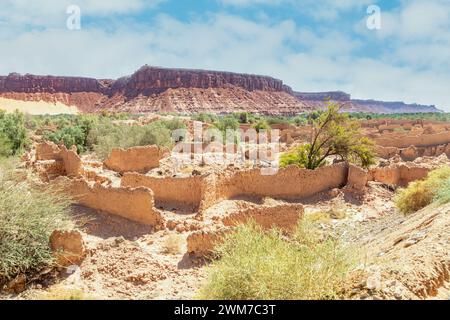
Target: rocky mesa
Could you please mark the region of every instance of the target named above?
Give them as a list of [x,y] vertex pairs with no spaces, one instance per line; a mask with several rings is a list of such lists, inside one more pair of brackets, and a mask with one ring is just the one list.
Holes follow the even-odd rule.
[[71,107],[75,107],[81,112],[95,112],[107,110],[137,113],[158,112],[175,112],[192,113],[203,112],[226,113],[245,111],[267,114],[277,114],[289,115],[323,107],[327,98],[345,103],[349,111],[393,113],[408,112],[440,112],[433,106],[408,105],[403,103],[387,103],[378,101],[352,100],[349,94],[340,92],[306,93],[295,92],[281,80],[266,76],[215,71],[164,68],[158,67],[144,66],[130,76],[123,77],[116,80],[73,77],[22,75],[15,73],[0,77],[0,108],[14,101],[59,103]]

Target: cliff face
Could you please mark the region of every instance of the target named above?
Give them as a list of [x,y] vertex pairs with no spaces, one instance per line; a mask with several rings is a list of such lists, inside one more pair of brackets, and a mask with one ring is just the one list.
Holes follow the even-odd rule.
[[271,77],[227,72],[181,69],[172,69],[144,66],[130,76],[114,80],[101,80],[89,78],[24,75],[16,74],[0,77],[0,98],[28,101],[43,101],[51,103],[59,102],[69,106],[76,106],[81,112],[93,112],[105,109],[111,109],[136,113],[165,111],[193,113],[202,112],[227,113],[246,110],[244,111],[272,114],[293,114],[324,107],[324,101],[328,98],[349,104],[349,111],[363,111],[392,113],[399,112],[438,112],[433,106],[402,105],[398,103],[387,103],[375,101],[351,100],[350,95],[342,92],[306,93],[295,92],[280,80]]
[[318,101],[322,102],[326,100],[326,99],[330,99],[336,101],[349,101],[351,98],[350,94],[348,94],[344,92],[339,91],[335,91],[333,92],[327,92],[311,93],[295,92],[293,93],[295,97],[302,101]]
[[22,93],[64,93],[85,92],[108,93],[109,87],[114,81],[110,80],[99,80],[90,78],[72,77],[39,76],[31,75],[22,75],[13,73],[5,77],[0,77],[0,92],[3,93],[13,92]]
[[212,71],[179,69],[168,69],[144,66],[131,76],[114,86],[113,91],[123,89],[127,97],[134,97],[141,94],[146,95],[160,93],[168,89],[187,88],[199,88],[203,89],[214,88],[224,88],[228,86],[238,87],[248,91],[286,92],[291,93],[291,88],[285,86],[281,80],[275,79],[270,77],[254,75]]
[[325,101],[329,99],[344,105],[344,110],[351,112],[360,112],[383,113],[391,114],[394,113],[423,113],[442,112],[434,106],[411,104],[407,104],[403,102],[388,102],[372,100],[351,99],[351,95],[340,91],[333,92],[325,92],[311,93],[293,92],[294,96],[299,100],[306,104],[309,108],[316,109],[325,108]]

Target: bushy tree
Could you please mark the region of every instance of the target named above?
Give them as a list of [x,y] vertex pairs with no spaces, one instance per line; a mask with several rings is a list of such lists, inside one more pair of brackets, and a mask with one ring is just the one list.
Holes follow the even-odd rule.
[[0,111],[0,142],[2,145],[3,153],[11,155],[16,155],[20,153],[29,143],[27,132],[25,125],[25,119],[24,115],[18,111],[9,114],[3,111]]
[[374,155],[372,149],[373,143],[367,138],[361,135],[359,122],[349,119],[348,115],[340,112],[341,106],[332,102],[328,102],[327,110],[319,115],[315,120],[312,120],[312,132],[310,142],[298,149],[293,151],[297,153],[296,158],[292,157],[292,152],[289,160],[286,156],[281,158],[281,165],[287,163],[291,165],[293,160],[298,160],[296,164],[302,167],[313,170],[323,165],[328,157],[333,156],[337,157],[341,160],[358,164],[366,168],[374,163]]

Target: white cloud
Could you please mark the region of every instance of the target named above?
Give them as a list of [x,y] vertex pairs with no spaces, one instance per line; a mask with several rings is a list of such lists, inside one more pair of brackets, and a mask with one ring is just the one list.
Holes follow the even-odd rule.
[[116,14],[125,14],[139,11],[144,8],[155,6],[165,0],[110,0],[106,1],[102,0],[2,0],[2,9],[0,12],[0,21],[4,21],[9,26],[29,26],[52,27],[60,25],[67,19],[67,15],[66,11],[67,7],[74,4],[79,6],[83,15],[87,15],[104,16]]
[[266,5],[278,5],[282,3],[286,3],[291,1],[287,0],[220,0],[218,1],[225,5],[239,6],[244,7],[263,4]]
[[[415,34],[401,17],[412,16],[407,3],[402,8],[386,14],[391,15],[394,28],[382,35],[365,31],[365,39],[357,40],[350,34],[324,27],[315,30],[303,28],[291,20],[274,22],[269,19],[253,21],[225,13],[197,16],[187,21],[181,21],[167,15],[161,15],[150,25],[116,25],[110,32],[97,27],[84,28],[80,31],[72,31],[59,27],[49,27],[45,29],[22,30],[17,34],[10,29],[0,28],[0,61],[0,75],[14,71],[25,73],[89,76],[103,78],[114,78],[129,74],[144,64],[172,67],[196,68],[243,72],[270,75],[282,79],[298,91],[315,91],[344,90],[359,98],[369,98],[433,104],[450,109],[448,86],[450,82],[450,68],[445,49],[449,49],[450,31],[443,29],[444,21],[441,14],[436,12],[436,23],[426,18],[429,36],[421,33],[419,39],[411,37]],[[382,48],[379,58],[362,52],[372,37]],[[136,7],[108,7],[115,12],[132,12]],[[356,5],[356,0],[342,3],[338,10]],[[17,11],[11,13],[19,19],[21,15]],[[138,5],[142,1],[131,1]],[[92,7],[93,12],[101,8]]]

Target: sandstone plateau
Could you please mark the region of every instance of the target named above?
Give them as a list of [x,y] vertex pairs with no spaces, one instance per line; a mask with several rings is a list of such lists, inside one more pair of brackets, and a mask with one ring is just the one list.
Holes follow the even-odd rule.
[[48,103],[75,107],[81,112],[97,112],[103,110],[137,113],[166,112],[198,113],[202,112],[229,113],[239,111],[246,111],[265,114],[290,115],[324,107],[324,100],[329,99],[345,103],[348,111],[386,113],[421,112],[440,112],[434,106],[410,105],[400,102],[386,102],[371,100],[352,100],[350,95],[342,92],[304,93],[294,91],[281,80],[266,76],[214,71],[178,69],[144,66],[130,76],[120,78],[116,80],[73,77],[22,75],[15,73],[0,77],[0,108],[8,109],[18,101],[35,102],[37,110],[42,106],[36,103],[44,101]]

